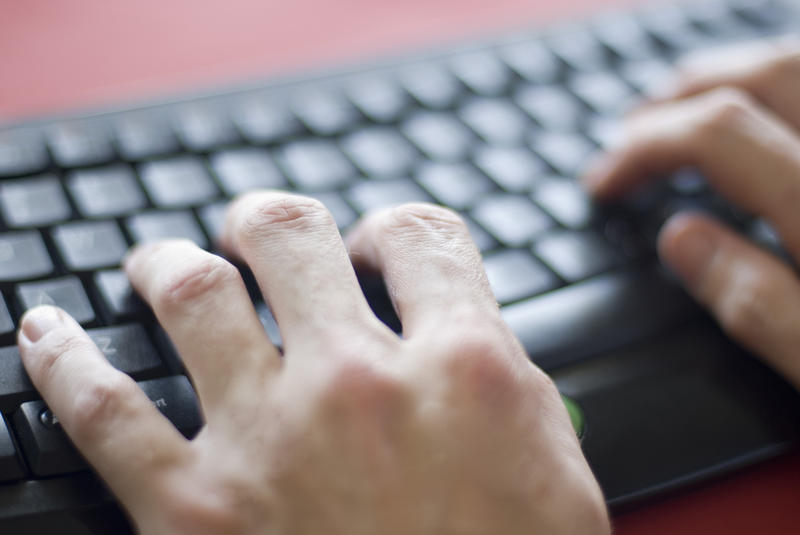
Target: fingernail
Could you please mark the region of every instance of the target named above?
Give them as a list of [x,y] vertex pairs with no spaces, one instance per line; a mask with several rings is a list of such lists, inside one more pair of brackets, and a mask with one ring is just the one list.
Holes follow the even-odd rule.
[[38,306],[28,311],[22,318],[21,330],[21,334],[31,342],[35,343],[48,332],[64,324],[63,314],[58,308],[51,306]]

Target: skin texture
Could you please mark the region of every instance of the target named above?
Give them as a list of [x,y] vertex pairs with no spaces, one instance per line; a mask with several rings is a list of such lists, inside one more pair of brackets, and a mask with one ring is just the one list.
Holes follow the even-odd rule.
[[[778,41],[755,43],[728,50],[706,52],[683,60],[675,85],[664,98],[644,106],[627,118],[625,140],[595,163],[583,180],[589,190],[600,200],[617,198],[652,179],[688,165],[701,168],[713,188],[733,203],[767,220],[779,232],[784,248],[800,264],[800,67],[800,42],[784,38]],[[666,223],[659,237],[660,258],[682,278],[690,292],[711,311],[727,332],[800,387],[800,279],[795,268],[704,214],[678,214]]]
[[[224,246],[251,268],[280,325],[284,342],[283,358],[264,333],[238,271],[229,262],[183,241],[142,246],[131,253],[124,264],[134,287],[151,306],[183,358],[198,393],[207,424],[192,442],[179,435],[128,377],[111,367],[78,324],[57,308],[39,307],[24,316],[19,340],[22,357],[31,378],[72,439],[124,505],[142,534],[336,534],[349,535],[610,534],[609,522],[602,494],[584,459],[561,399],[551,380],[531,363],[501,318],[482,267],[480,256],[462,221],[451,211],[429,205],[408,205],[372,214],[349,237],[350,257],[330,215],[316,200],[274,192],[242,196],[230,209]],[[382,273],[405,329],[401,339],[373,316],[357,284],[352,261]]]

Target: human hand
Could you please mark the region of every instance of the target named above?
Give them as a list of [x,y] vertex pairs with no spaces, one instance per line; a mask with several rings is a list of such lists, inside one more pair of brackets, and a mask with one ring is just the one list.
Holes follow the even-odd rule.
[[382,273],[404,327],[402,340],[379,322],[369,309],[332,218],[317,201],[278,193],[259,193],[243,197],[230,209],[225,241],[229,249],[249,265],[280,324],[285,352],[283,358],[265,335],[238,271],[229,263],[184,241],[138,247],[124,264],[133,285],[149,303],[179,351],[195,385],[207,423],[195,440],[187,441],[175,431],[129,377],[111,367],[78,324],[56,308],[40,307],[24,315],[19,342],[22,358],[32,380],[73,441],[111,488],[143,534],[389,534],[608,534],[610,530],[603,497],[584,458],[559,394],[550,379],[531,363],[502,320],[468,231],[453,212],[427,205],[409,205],[369,216],[349,239],[353,259]]
[[[699,167],[716,190],[733,203],[768,220],[777,231],[787,252],[800,263],[800,54],[800,42],[783,40],[748,45],[723,51],[707,52],[685,59],[679,72],[678,81],[671,94],[634,112],[626,122],[626,138],[590,170],[584,181],[597,198],[608,199],[621,195],[650,178],[690,165]],[[730,335],[762,357],[796,386],[800,388],[800,279],[796,270],[713,219],[699,214],[678,214],[670,219],[660,233],[658,247],[660,256],[682,279],[697,300],[707,306]]]

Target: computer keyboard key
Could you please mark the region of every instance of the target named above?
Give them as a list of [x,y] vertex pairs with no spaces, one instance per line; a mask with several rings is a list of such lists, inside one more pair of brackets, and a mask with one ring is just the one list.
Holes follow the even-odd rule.
[[508,67],[491,52],[486,50],[462,53],[451,59],[450,67],[456,76],[474,93],[485,96],[496,96],[505,92],[511,83],[512,75]]
[[126,274],[121,270],[105,270],[96,272],[93,277],[94,286],[104,317],[108,323],[116,323],[120,321],[141,316],[147,309],[146,305],[133,290]]
[[542,293],[557,287],[559,283],[555,276],[529,253],[525,251],[512,249],[489,255],[484,258],[484,265],[490,285],[498,302],[503,305]]
[[593,115],[588,117],[583,131],[589,140],[604,150],[610,151],[620,146],[624,139],[626,128],[622,118],[618,116],[609,116]]
[[255,189],[277,189],[286,187],[286,180],[265,149],[250,147],[226,150],[209,155],[210,165],[226,195],[233,196]]
[[37,134],[26,132],[11,132],[0,133],[0,177],[8,177],[34,173],[44,170],[49,165],[49,158],[43,140]]
[[484,253],[493,250],[498,247],[497,241],[486,231],[465,214],[460,214],[466,225],[471,238],[481,252]]
[[179,375],[138,382],[138,384],[159,411],[187,438],[193,438],[204,424],[199,406],[199,402],[189,380],[185,376]]
[[13,416],[13,423],[16,430],[19,443],[31,472],[38,477],[45,477],[75,472],[87,469],[88,465],[72,444],[55,416],[43,401],[31,401],[22,404]]
[[358,176],[358,172],[333,142],[325,139],[307,139],[289,143],[279,150],[280,159],[287,172],[289,180],[300,190],[312,192],[336,189],[346,184]]
[[642,24],[650,34],[662,44],[676,54],[681,54],[693,49],[699,48],[713,44],[713,40],[692,24],[683,9],[675,5],[664,5],[646,11],[640,14]]
[[531,126],[530,121],[522,111],[506,99],[496,98],[475,97],[462,104],[458,111],[459,118],[465,123],[480,137],[489,144],[502,145],[518,145],[522,143]]
[[147,201],[130,167],[118,164],[106,167],[87,169],[75,171],[68,175],[66,185],[81,215],[85,217],[94,218],[113,217],[125,215],[145,207]]
[[233,120],[246,140],[254,144],[270,144],[303,133],[303,127],[299,121],[291,112],[285,103],[267,96],[262,97],[248,97],[235,107],[233,114]]
[[17,409],[22,403],[39,397],[25,370],[21,360],[19,351],[16,346],[0,347],[0,412],[7,414]]
[[110,135],[106,128],[95,122],[72,122],[55,125],[48,131],[48,141],[53,159],[59,166],[67,168],[94,165],[111,161],[116,156],[111,141]]
[[573,283],[618,267],[622,264],[623,258],[599,235],[592,231],[585,231],[577,232],[573,231],[559,230],[547,234],[536,241],[533,246],[533,253],[562,279],[568,283]]
[[471,212],[471,217],[501,243],[510,247],[521,247],[527,244],[554,224],[552,220],[546,215],[527,198],[515,195],[499,194],[494,194],[483,199]]
[[422,105],[433,110],[442,110],[452,107],[462,92],[463,87],[451,72],[447,70],[441,65],[428,63],[407,67],[400,72],[399,81],[408,92]]
[[629,109],[635,101],[634,91],[616,75],[608,71],[597,71],[599,72],[577,74],[570,77],[568,85],[572,92],[597,113],[605,115],[617,116]]
[[430,202],[430,198],[419,186],[410,179],[393,179],[380,181],[362,181],[355,184],[348,192],[348,199],[359,214],[363,215],[370,211],[394,205],[418,202]]
[[76,321],[82,324],[92,324],[96,319],[95,313],[80,280],[73,275],[59,278],[20,284],[16,288],[16,295],[19,301],[21,310],[25,311],[40,305],[51,305],[60,307],[73,317]]
[[221,108],[198,104],[194,104],[183,107],[175,115],[173,121],[174,128],[181,143],[190,151],[206,151],[218,147],[236,143],[239,139],[238,133],[226,111]]
[[0,204],[4,220],[9,227],[17,228],[49,225],[67,219],[71,216],[72,211],[59,180],[54,175],[44,175],[35,177],[21,179],[7,180],[0,183]]
[[372,178],[400,177],[409,174],[418,157],[416,150],[395,129],[387,127],[371,127],[353,132],[342,139],[341,144],[344,151],[366,176]]
[[89,336],[110,363],[116,368],[138,380],[154,378],[165,373],[164,365],[156,350],[143,327],[138,324],[126,324],[110,327],[98,328],[86,330]]
[[203,207],[198,210],[198,215],[202,226],[206,234],[210,237],[212,244],[218,244],[223,235],[225,225],[227,210],[229,203],[226,201],[221,201]]
[[114,125],[118,149],[122,157],[127,160],[137,160],[174,153],[181,149],[178,141],[166,119],[163,114],[149,113],[139,113],[134,112],[119,116]]
[[345,201],[339,192],[325,192],[314,194],[310,196],[320,201],[331,214],[340,230],[344,230],[356,221],[357,215],[353,209]]
[[12,339],[15,334],[15,327],[13,319],[11,315],[5,299],[1,293],[0,296],[0,339]]
[[417,170],[417,182],[440,203],[457,210],[463,210],[471,207],[493,188],[491,181],[472,166],[464,163],[423,162]]
[[648,267],[604,274],[506,307],[502,310],[503,318],[522,343],[533,362],[547,370],[565,366],[603,352],[640,341],[688,321],[701,311],[675,283],[669,280],[655,268]]
[[0,282],[5,282],[31,279],[45,276],[53,272],[54,267],[41,235],[38,231],[19,231],[0,234]]
[[647,97],[655,97],[661,94],[673,84],[675,79],[675,69],[667,62],[663,60],[653,58],[627,62],[620,65],[618,69],[621,76],[625,80],[641,94]]
[[154,204],[159,207],[173,208],[190,206],[203,203],[215,198],[219,195],[219,191],[210,176],[202,160],[192,156],[182,156],[171,159],[149,161],[142,164],[139,170],[143,185]]
[[482,146],[476,149],[474,156],[475,165],[497,184],[502,189],[509,192],[527,192],[538,180],[545,169],[544,165],[529,149],[523,148],[488,146]]
[[263,302],[260,301],[255,304],[255,309],[261,323],[270,340],[277,348],[282,349],[282,338],[279,327],[269,307]]
[[464,124],[448,113],[423,111],[415,114],[407,119],[401,126],[403,133],[424,153],[431,159],[446,161],[458,161],[465,158],[474,142],[475,138]]
[[135,243],[151,242],[169,239],[187,239],[195,243],[202,248],[207,248],[209,244],[194,215],[189,211],[155,211],[136,214],[126,219],[126,227],[131,237]]
[[557,59],[541,42],[537,41],[527,41],[505,45],[498,50],[498,54],[519,76],[528,81],[537,84],[545,84],[554,82],[558,79],[560,72],[560,66]]
[[613,52],[618,58],[626,60],[640,60],[657,56],[659,52],[653,40],[633,16],[625,14],[613,14],[599,17],[594,26],[593,31],[598,40]]
[[116,221],[104,221],[90,222],[72,222],[57,226],[52,231],[53,239],[67,268],[72,271],[88,271],[118,265],[127,251],[128,245]]
[[332,87],[319,88],[297,91],[291,106],[296,115],[312,133],[323,136],[338,134],[356,124],[360,121],[360,115],[358,111],[345,97]]
[[587,139],[578,134],[555,132],[534,132],[531,136],[531,147],[535,153],[554,169],[561,176],[573,178],[578,178],[588,163],[589,159],[596,149]]
[[574,28],[563,29],[554,35],[546,39],[546,43],[557,57],[572,69],[578,71],[590,71],[602,70],[608,66],[608,59],[604,48],[598,40],[589,32],[588,28],[578,27]]
[[361,112],[372,121],[380,123],[387,123],[397,120],[404,112],[411,103],[409,96],[397,82],[387,76],[373,75],[364,75],[348,83],[347,94],[350,99]]
[[574,230],[588,228],[595,218],[595,210],[587,193],[577,182],[560,177],[551,177],[540,181],[536,184],[532,193],[532,199],[562,226]]
[[535,121],[543,128],[547,130],[564,131],[575,131],[580,125],[584,112],[584,107],[576,98],[561,87],[544,85],[524,85],[513,95],[517,104]]
[[0,414],[0,482],[6,482],[20,479],[25,476],[26,471],[17,452],[8,426],[2,414]]

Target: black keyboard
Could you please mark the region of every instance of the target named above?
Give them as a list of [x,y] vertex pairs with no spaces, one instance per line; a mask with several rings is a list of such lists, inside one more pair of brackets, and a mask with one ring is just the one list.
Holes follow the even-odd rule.
[[[780,453],[800,437],[800,401],[794,390],[725,337],[658,264],[653,245],[658,226],[673,212],[686,206],[710,210],[766,246],[780,252],[780,243],[767,225],[719,201],[696,171],[688,170],[615,207],[593,205],[575,180],[589,157],[616,136],[619,112],[664,84],[673,59],[689,50],[784,33],[798,27],[800,5],[794,0],[710,0],[604,14],[547,31],[521,32],[422,57],[297,80],[284,80],[209,96],[197,96],[122,110],[29,122],[0,128],[0,347],[0,533],[126,533],[130,528],[109,494],[78,455],[27,378],[14,345],[14,331],[25,309],[44,303],[60,305],[84,325],[113,365],[131,375],[178,429],[190,438],[202,425],[194,394],[180,362],[149,311],[133,294],[119,263],[131,243],[181,236],[211,249],[220,230],[226,201],[236,194],[256,188],[283,188],[316,197],[326,205],[343,231],[368,210],[400,202],[425,201],[448,205],[462,214],[484,255],[487,274],[506,319],[534,361],[552,375],[563,394],[574,400],[586,419],[582,445],[612,507],[627,507],[641,500]],[[397,328],[379,281],[363,280],[365,290],[378,315]],[[253,297],[268,334],[279,344],[280,331],[263,300]]]

